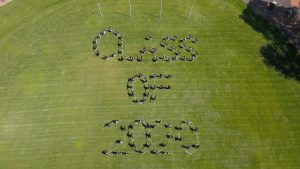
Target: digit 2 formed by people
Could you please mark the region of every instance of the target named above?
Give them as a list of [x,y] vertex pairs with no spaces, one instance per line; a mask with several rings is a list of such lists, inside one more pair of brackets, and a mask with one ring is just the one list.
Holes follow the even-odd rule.
[[[132,152],[136,153],[141,155],[147,153],[147,152],[154,155],[167,155],[173,153],[168,150],[168,145],[172,143],[177,143],[179,148],[182,148],[185,152],[189,154],[193,154],[197,150],[199,149],[199,128],[193,125],[192,121],[181,121],[178,125],[174,126],[173,125],[162,120],[155,120],[152,124],[147,122],[143,120],[138,119],[125,126],[121,121],[117,120],[112,120],[104,124],[104,128],[108,129],[116,126],[123,135],[122,139],[121,137],[117,138],[111,142],[113,146],[111,148],[103,150],[102,153],[104,155],[128,155]],[[141,134],[135,132],[135,128],[141,127],[145,130],[144,134],[145,142],[141,145],[136,145],[136,134]],[[165,130],[165,132],[162,140],[153,140],[152,134],[153,135],[155,129],[161,130]],[[191,143],[186,141],[186,137],[181,133],[184,129],[193,134],[188,134],[188,137],[193,137],[192,141]],[[117,149],[124,144],[128,144],[128,147],[133,151],[118,151]],[[174,133],[177,132],[177,134]]]
[[[152,55],[152,61],[155,62],[162,61],[169,62],[176,61],[191,62],[195,61],[200,54],[194,47],[200,40],[192,35],[189,35],[180,39],[177,35],[169,36],[170,35],[165,36],[159,44],[160,48],[151,47],[150,49],[145,47],[139,51],[139,56],[124,56],[124,48],[123,50],[124,42],[124,37],[122,33],[117,30],[115,30],[111,27],[108,28],[102,30],[95,38],[92,43],[93,45],[93,50],[96,56],[97,56],[104,60],[110,60],[115,58],[119,55],[118,60],[123,62],[124,61],[128,61],[132,62],[136,61],[140,62],[144,61],[144,56],[148,53]],[[101,39],[108,33],[113,33],[118,40],[117,48],[117,52],[107,55],[103,55],[99,48],[100,43]],[[148,34],[145,38],[145,41],[152,41],[152,36]]]

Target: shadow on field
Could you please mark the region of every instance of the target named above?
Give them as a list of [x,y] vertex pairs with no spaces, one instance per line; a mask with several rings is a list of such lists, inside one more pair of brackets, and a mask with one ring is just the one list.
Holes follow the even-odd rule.
[[130,15],[122,13],[118,11],[116,11],[116,14],[127,17],[131,18],[130,17]]
[[[273,26],[265,19],[261,16],[255,13],[250,7],[251,4],[248,4],[247,8],[245,9],[240,17],[242,19],[248,24],[255,30],[262,33],[266,39],[270,40],[271,42],[270,44],[261,47],[260,52],[264,59],[264,63],[269,66],[274,68],[287,78],[291,78],[295,79],[300,83],[300,53],[288,39],[278,30]],[[254,2],[260,2],[259,0]],[[261,5],[263,4],[258,4]]]
[[185,19],[189,19],[189,18],[184,16],[178,15],[177,16],[182,18]]
[[156,18],[160,18],[161,17],[148,13],[143,13],[145,14]]

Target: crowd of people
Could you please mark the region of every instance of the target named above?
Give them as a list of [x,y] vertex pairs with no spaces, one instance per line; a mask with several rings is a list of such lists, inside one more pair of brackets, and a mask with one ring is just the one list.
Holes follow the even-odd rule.
[[[92,43],[93,45],[93,50],[96,56],[97,56],[104,60],[109,60],[117,57],[118,54],[118,60],[123,62],[124,61],[134,62],[135,61],[140,62],[144,61],[145,54],[151,53],[153,62],[158,62],[159,60],[163,61],[170,62],[178,60],[186,62],[191,62],[196,60],[200,53],[191,46],[188,42],[195,44],[199,42],[199,38],[190,35],[180,40],[177,35],[171,36],[168,35],[162,39],[160,43],[160,47],[167,49],[167,51],[171,52],[170,57],[165,54],[157,54],[160,53],[158,48],[151,48],[147,49],[146,47],[140,50],[140,56],[136,57],[130,56],[124,56],[124,52],[123,48],[124,44],[124,38],[122,33],[117,30],[115,30],[111,27],[102,30],[95,38]],[[113,53],[109,55],[100,55],[102,54],[99,48],[99,44],[103,36],[108,33],[113,33],[118,39],[118,48],[117,53]],[[145,38],[146,41],[152,41],[152,35],[147,35]],[[174,42],[180,45],[174,45],[173,41]],[[170,41],[173,43],[168,43]]]
[[[118,55],[115,53],[113,53],[109,55],[105,55],[101,56],[101,52],[99,48],[99,44],[101,40],[104,36],[105,34],[110,33],[114,34],[118,39],[118,54],[123,55],[123,49],[124,39],[122,33],[117,30],[115,30],[111,27],[102,30],[95,38],[92,43],[93,45],[93,50],[96,56],[97,56],[104,60],[109,60],[116,57]],[[120,61],[120,58],[119,59]]]
[[[175,137],[175,140],[180,141],[181,147],[185,149],[188,152],[186,153],[192,154],[190,151],[189,153],[190,149],[194,149],[195,150],[199,148],[200,147],[199,144],[198,134],[200,131],[198,127],[193,126],[192,122],[190,121],[181,121],[180,125],[179,126],[175,126],[174,129],[178,131],[178,135],[176,139]],[[188,144],[184,143],[183,138],[181,135],[181,132],[186,126],[190,131],[191,132],[196,134],[196,143]]]
[[[195,61],[200,54],[198,51],[197,51],[192,47],[188,45],[187,44],[188,41],[195,44],[199,42],[198,38],[197,38],[192,35],[190,35],[182,39],[179,39],[177,35],[172,36],[166,35],[168,36],[164,37],[160,43],[160,47],[164,48],[171,52],[172,53],[171,56],[168,56],[164,54],[162,56],[158,56],[156,55],[157,49],[155,48],[149,51],[153,54],[152,62],[156,62],[160,60],[168,62],[179,60],[186,61]],[[188,52],[191,56],[190,59],[187,55],[183,55],[184,50]],[[179,45],[178,46],[173,43],[168,43],[169,41],[179,43]]]
[[[171,90],[172,87],[169,85],[155,85],[157,84],[150,85],[148,84],[149,80],[157,78],[164,78],[168,79],[172,77],[172,75],[154,74],[150,75],[149,78],[146,76],[140,73],[139,74],[132,76],[134,77],[129,78],[127,84],[126,89],[127,87],[128,96],[133,98],[133,102],[138,104],[142,104],[146,102],[148,98],[150,98],[150,102],[156,101],[156,89],[163,90]],[[139,81],[142,83],[143,83],[143,87],[144,91],[142,95],[142,98],[137,98],[135,93],[134,90],[134,83],[136,82]]]
[[[180,125],[179,126],[175,126],[174,129],[178,131],[178,135],[173,135],[171,128],[174,128],[171,124],[163,122],[162,120],[155,120],[155,124],[151,124],[147,123],[144,120],[138,119],[136,120],[135,120],[130,124],[126,127],[123,124],[119,127],[122,132],[126,132],[127,130],[126,136],[128,140],[128,146],[135,152],[139,154],[143,154],[148,151],[149,148],[154,146],[155,148],[151,150],[150,151],[151,154],[158,155],[166,155],[170,153],[166,151],[164,151],[164,148],[168,145],[170,141],[173,141],[180,142],[181,147],[188,151],[191,149],[195,150],[199,148],[199,142],[198,137],[199,129],[198,127],[194,127],[192,126],[192,122],[188,121],[181,121]],[[159,142],[158,144],[152,145],[152,134],[151,129],[153,129],[160,126],[164,128],[169,129],[169,133],[165,135],[166,140],[168,141]],[[140,125],[144,127],[145,131],[145,142],[140,149],[139,149],[135,143],[135,138],[134,129],[139,125]],[[181,135],[181,131],[187,126],[192,133],[196,133],[197,137],[195,141],[197,143],[187,144],[184,143],[184,139]],[[104,150],[101,154],[108,155],[127,155],[130,153],[128,152],[119,152],[108,150]],[[104,127],[110,127],[112,126],[106,124],[117,124],[119,120],[113,120],[105,124]],[[124,139],[119,139],[115,141],[114,145],[120,145],[125,143]],[[187,152],[191,154],[193,152]]]

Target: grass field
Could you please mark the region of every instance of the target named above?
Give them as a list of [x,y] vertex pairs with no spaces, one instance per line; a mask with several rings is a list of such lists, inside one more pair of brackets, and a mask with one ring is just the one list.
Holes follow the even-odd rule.
[[[0,9],[0,168],[6,169],[15,168],[71,168],[100,168],[107,169],[126,168],[151,169],[174,168],[178,169],[221,168],[298,168],[300,164],[300,81],[286,78],[263,62],[264,58],[260,52],[261,47],[272,43],[240,18],[247,6],[240,0],[195,0],[191,21],[187,19],[193,1],[164,0],[162,18],[159,20],[160,1],[132,0],[132,19],[129,15],[128,0],[100,0],[104,17],[100,17],[96,0],[49,0],[45,1],[29,0],[15,0]],[[201,148],[190,156],[174,142],[166,148],[171,154],[164,156],[157,156],[149,153],[138,155],[130,150],[127,145],[120,146],[122,150],[131,151],[129,156],[105,156],[100,153],[105,149],[112,149],[115,138],[124,136],[115,128],[105,129],[102,124],[113,119],[122,120],[127,124],[136,119],[143,119],[150,122],[160,118],[175,125],[182,120],[192,120],[200,129],[199,139]],[[144,37],[150,33],[153,37],[151,46],[158,47],[162,37],[175,34],[181,37],[193,34],[202,41],[195,47],[202,55],[193,63],[176,62],[172,63],[147,61],[140,63],[120,62],[116,60],[104,61],[94,55],[91,42],[100,30],[112,26],[125,34],[125,55],[136,55],[145,44]],[[166,82],[173,87],[172,91],[161,91],[157,93],[157,102],[135,105],[127,95],[126,84],[128,78],[139,73],[147,75],[154,73],[172,74],[173,78]],[[100,49],[108,53],[114,49],[115,41],[107,37]],[[164,133],[164,129],[155,131],[159,140]],[[138,133],[144,132],[139,128]]]

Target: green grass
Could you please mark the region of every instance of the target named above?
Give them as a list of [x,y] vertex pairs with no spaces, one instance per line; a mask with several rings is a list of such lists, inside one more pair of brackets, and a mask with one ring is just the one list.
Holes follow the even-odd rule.
[[[0,168],[101,168],[105,169],[116,168],[198,168],[297,168],[300,164],[300,115],[300,86],[298,81],[286,78],[272,68],[265,65],[260,51],[261,47],[272,43],[240,18],[246,6],[242,1],[200,0],[194,1],[194,7],[191,21],[186,20],[193,1],[185,2],[178,0],[164,0],[163,18],[159,19],[160,1],[132,0],[132,18],[128,17],[128,1],[124,0],[113,1],[101,0],[104,17],[100,18],[97,6],[97,0],[50,0],[46,1],[26,0],[15,0],[6,6],[0,8]],[[190,156],[174,142],[167,149],[171,154],[167,156],[155,156],[148,153],[141,156],[132,152],[128,157],[104,156],[99,153],[105,149],[112,149],[114,140],[124,136],[116,128],[104,129],[103,125],[107,120],[118,119],[128,123],[137,118],[150,122],[156,119],[162,119],[176,125],[182,120],[192,120],[201,130],[199,137],[201,148]],[[180,37],[192,34],[200,38],[201,42],[196,48],[201,52],[201,56],[195,63],[153,63],[149,60],[142,63],[133,63],[101,60],[94,55],[91,49],[91,43],[95,35],[108,26],[112,26],[125,34],[125,52],[129,55],[135,55],[145,44],[143,38],[150,32],[154,38],[151,46],[158,46],[161,38],[168,34],[176,34]],[[172,74],[174,78],[165,82],[173,87],[173,91],[160,91],[157,95],[157,100],[154,104],[134,105],[127,96],[126,83],[128,78],[140,72],[147,75],[154,73]],[[106,37],[106,46],[101,46],[108,52],[113,49],[110,38]],[[154,134],[157,141],[167,131],[155,129]],[[121,149],[129,151],[128,147],[124,145]],[[137,133],[141,134],[142,130],[138,128]]]

